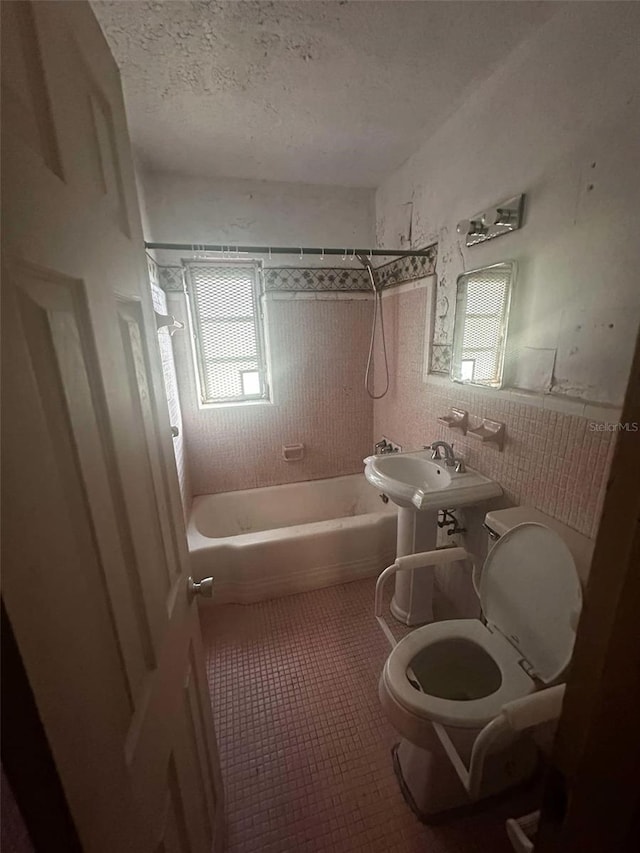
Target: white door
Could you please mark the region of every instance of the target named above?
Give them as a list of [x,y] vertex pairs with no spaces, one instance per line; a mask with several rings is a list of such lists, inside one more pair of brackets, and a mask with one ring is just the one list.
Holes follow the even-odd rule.
[[2,593],[80,839],[86,852],[197,853],[221,848],[222,791],[196,608],[187,595],[188,557],[148,283],[119,74],[88,3],[82,2],[2,2],[3,257],[2,282],[3,367],[2,504],[3,568]]

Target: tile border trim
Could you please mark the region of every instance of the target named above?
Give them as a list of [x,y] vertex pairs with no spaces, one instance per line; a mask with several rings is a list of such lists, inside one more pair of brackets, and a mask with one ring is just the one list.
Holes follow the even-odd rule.
[[[272,266],[263,268],[265,292],[370,292],[370,285],[367,272],[364,268],[342,267],[323,267]],[[383,292],[390,291],[398,292],[398,288],[410,283],[418,282],[435,275],[435,266],[437,255],[437,245],[433,244],[431,255],[418,257],[412,256],[397,259],[377,267],[376,272],[382,287]],[[158,264],[147,256],[150,276],[156,279],[166,292],[184,291],[183,266]]]

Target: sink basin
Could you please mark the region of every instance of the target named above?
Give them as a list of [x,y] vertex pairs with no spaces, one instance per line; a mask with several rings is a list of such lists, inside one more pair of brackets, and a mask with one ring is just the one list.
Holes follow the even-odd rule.
[[368,481],[386,494],[393,502],[402,507],[413,507],[419,510],[433,510],[458,507],[474,503],[503,494],[499,484],[469,468],[463,473],[457,473],[432,459],[430,450],[422,451],[371,456],[365,459],[365,475]]

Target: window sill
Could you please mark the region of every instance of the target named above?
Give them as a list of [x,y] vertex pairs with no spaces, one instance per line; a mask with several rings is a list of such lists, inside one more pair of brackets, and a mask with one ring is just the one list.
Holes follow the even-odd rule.
[[428,374],[423,379],[425,386],[436,386],[443,387],[449,390],[461,390],[487,396],[488,401],[505,400],[529,406],[558,412],[562,414],[584,417],[590,420],[612,423],[619,422],[621,415],[621,407],[616,404],[588,400],[557,394],[524,390],[506,384],[499,388],[495,388],[456,383],[449,378],[441,375]]
[[216,411],[222,409],[236,408],[265,407],[270,407],[275,405],[272,400],[264,400],[246,400],[234,402],[208,403],[199,403],[199,409],[202,411]]

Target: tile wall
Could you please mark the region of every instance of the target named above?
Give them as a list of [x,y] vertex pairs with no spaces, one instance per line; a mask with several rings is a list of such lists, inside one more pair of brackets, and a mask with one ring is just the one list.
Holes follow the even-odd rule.
[[[369,344],[373,307],[365,269],[268,267],[264,271],[268,341],[269,340],[273,402],[201,408],[198,401],[188,334],[179,332],[172,338],[186,443],[186,460],[181,462],[192,496],[358,473],[362,471],[362,459],[371,452],[373,406],[363,387]],[[379,275],[387,288],[434,272],[436,250],[434,246],[429,257],[407,258],[380,266]],[[159,266],[157,276],[169,299],[169,312],[188,324],[181,266]],[[285,462],[282,456],[282,445],[304,443],[305,456],[301,462]]]
[[[267,330],[271,355],[273,402],[201,408],[197,400],[188,334],[176,333],[173,342],[184,423],[189,476],[193,496],[343,475],[362,471],[362,458],[371,452],[372,407],[363,385],[373,304],[367,294],[321,294],[279,293],[266,297]],[[285,462],[282,456],[282,445],[304,443],[305,455],[301,462]],[[184,293],[169,293],[169,312],[186,320],[186,306]]]
[[[179,333],[171,340],[175,357],[175,379],[166,345],[163,358],[169,386],[181,392],[169,392],[172,421],[182,416],[183,426],[176,447],[181,486],[187,506],[192,495],[258,487],[361,472],[363,457],[371,452],[372,442],[384,435],[408,449],[416,449],[438,438],[453,441],[456,451],[468,464],[502,483],[508,504],[529,504],[587,535],[595,536],[616,432],[604,422],[617,420],[616,413],[564,399],[522,396],[453,386],[438,377],[425,377],[424,347],[430,319],[433,278],[415,278],[433,272],[436,253],[432,259],[421,260],[419,269],[408,268],[403,261],[381,267],[386,287],[384,306],[391,379],[389,395],[372,405],[363,387],[372,311],[371,299],[352,270],[339,281],[350,292],[339,292],[321,269],[311,271],[276,268],[265,271],[268,331],[271,348],[273,403],[202,409],[197,402],[188,334]],[[507,442],[503,453],[449,429],[437,420],[454,405],[469,411],[474,426],[485,416],[507,423]],[[159,268],[159,280],[167,291],[168,311],[186,322],[186,303],[178,268]],[[300,462],[284,462],[282,444],[304,443],[306,457]],[[376,351],[376,386],[382,385],[380,350]],[[161,301],[165,294],[158,290],[153,297]]]
[[[591,537],[596,533],[615,436],[613,429],[602,422],[602,410],[589,417],[589,407],[575,403],[576,414],[571,413],[571,402],[538,397],[527,404],[517,401],[517,395],[458,387],[436,380],[425,383],[424,348],[430,290],[426,288],[392,291],[385,299],[385,321],[392,382],[389,394],[374,404],[374,438],[384,435],[408,449],[418,449],[436,439],[443,439],[454,443],[456,453],[464,458],[470,466],[500,482],[510,504],[531,505]],[[475,427],[483,416],[506,422],[507,441],[503,452],[450,429],[437,420],[453,405],[468,410]],[[376,354],[376,372],[380,382],[381,360],[379,350]],[[611,421],[619,416],[612,411]]]

